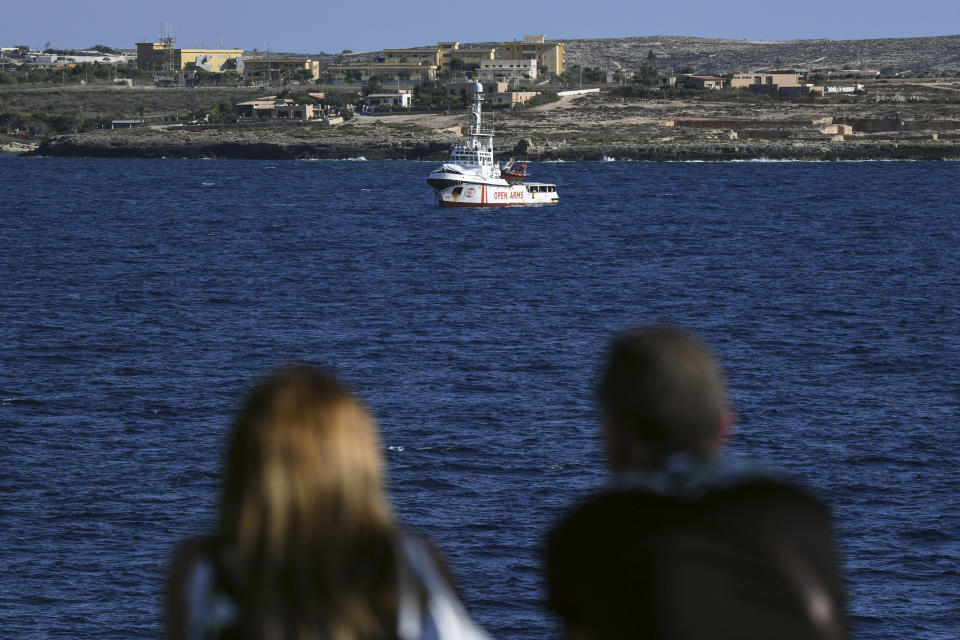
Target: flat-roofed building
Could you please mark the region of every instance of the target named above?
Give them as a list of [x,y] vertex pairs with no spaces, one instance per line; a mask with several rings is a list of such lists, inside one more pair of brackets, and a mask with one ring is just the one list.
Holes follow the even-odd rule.
[[103,129],[118,129],[139,127],[144,125],[144,119],[128,119],[126,120],[113,120],[109,123],[101,123],[98,128]]
[[320,105],[306,104],[299,104],[289,99],[278,99],[274,96],[268,96],[254,100],[236,104],[241,120],[271,120],[276,119],[305,121],[322,118],[324,114],[323,109]]
[[320,77],[320,65],[319,61],[307,58],[271,58],[244,59],[244,75],[247,82],[259,79],[280,79],[287,75],[301,71],[309,72],[309,79],[315,81]]
[[729,86],[730,79],[721,76],[705,75],[691,75],[685,77],[684,82],[688,87],[696,89],[705,89],[718,90]]
[[40,63],[45,64],[56,63],[58,60],[58,54],[42,54],[30,53],[23,56],[23,61],[30,63]]
[[454,59],[459,59],[468,64],[478,64],[484,60],[492,60],[495,56],[495,49],[491,48],[483,49],[460,49],[460,43],[453,41],[448,42],[439,42],[436,47],[425,47],[402,49],[387,49],[383,51],[384,62],[388,64],[401,63],[420,63],[424,65],[435,65],[440,73],[447,72]]
[[57,55],[58,61],[66,62],[85,63],[124,64],[135,58],[132,56],[124,54],[105,54],[97,52],[77,52]]
[[494,81],[500,79],[506,79],[535,80],[538,75],[538,62],[532,59],[524,60],[495,59],[482,61],[479,68],[479,80],[484,81]]
[[380,106],[396,106],[405,108],[410,107],[412,100],[412,95],[408,90],[395,93],[387,93],[369,94],[365,99],[366,104],[371,107]]
[[215,73],[220,73],[228,71],[243,72],[243,49],[222,50],[202,49],[180,49],[175,51],[174,58],[180,69],[196,68]]
[[219,73],[230,71],[243,71],[243,49],[190,49],[174,48],[171,40],[166,42],[145,42],[137,43],[137,68],[146,71],[182,71],[188,68],[203,69],[210,72]]
[[173,59],[173,44],[171,40],[170,42],[141,42],[136,44],[137,48],[137,68],[146,71],[161,71],[166,70],[168,59],[171,66]]
[[802,84],[803,75],[796,72],[755,72],[751,73],[739,73],[734,75],[730,82],[730,88],[748,88],[752,86],[758,86],[762,85],[782,87],[797,87]]
[[544,35],[525,35],[523,42],[507,42],[499,44],[499,58],[506,60],[536,60],[539,68],[546,72],[559,75],[563,73],[564,67],[564,45],[560,42],[546,41]]
[[436,79],[438,67],[417,62],[391,62],[375,63],[353,63],[338,65],[331,65],[328,69],[335,84],[341,84],[353,82],[367,82],[372,76],[386,76],[390,82],[400,82],[410,84],[418,84],[423,81]]
[[438,47],[428,47],[424,48],[394,49],[386,49],[383,51],[384,63],[389,64],[417,64],[440,67],[441,63],[441,56],[442,50]]
[[494,48],[476,49],[466,49],[454,48],[443,53],[441,69],[446,72],[453,59],[460,59],[464,64],[471,65],[481,65],[484,63],[495,59],[496,50]]
[[731,81],[731,88],[747,89],[752,92],[781,97],[795,97],[811,93],[810,85],[804,84],[804,74],[793,71],[788,72],[756,72],[735,74]]
[[540,91],[514,91],[510,92],[496,92],[485,96],[485,102],[492,105],[507,105],[512,107],[518,104],[523,104],[532,98],[540,95]]
[[[447,84],[447,91],[448,95],[462,97],[468,97],[472,100],[473,95],[476,82],[472,81],[466,82],[454,82]],[[497,93],[507,92],[510,83],[504,81],[483,81],[482,83],[484,98],[486,100],[488,96]]]

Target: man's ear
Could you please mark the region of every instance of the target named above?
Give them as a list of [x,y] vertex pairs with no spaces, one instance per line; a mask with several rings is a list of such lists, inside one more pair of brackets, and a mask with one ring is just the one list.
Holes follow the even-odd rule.
[[629,445],[621,429],[606,417],[602,418],[602,427],[605,451],[609,468],[614,471],[619,471],[629,467]]

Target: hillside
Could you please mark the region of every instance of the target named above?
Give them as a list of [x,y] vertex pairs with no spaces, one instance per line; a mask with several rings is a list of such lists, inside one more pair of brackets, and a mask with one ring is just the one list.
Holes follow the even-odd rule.
[[[530,160],[598,160],[604,157],[639,160],[722,160],[762,158],[820,160],[908,159],[960,159],[960,79],[868,80],[863,95],[776,101],[749,93],[704,92],[686,100],[620,97],[615,93],[563,97],[560,101],[528,109],[500,110],[486,115],[499,134],[495,141],[497,158],[521,157]],[[362,115],[342,124],[324,126],[315,123],[277,122],[261,125],[225,124],[194,126],[170,123],[125,130],[103,130],[50,138],[43,141],[38,154],[55,156],[265,158],[343,158],[444,160],[469,114],[461,113],[409,113]]]
[[960,35],[934,37],[857,40],[802,40],[765,42],[674,36],[650,36],[623,38],[563,40],[567,68],[577,65],[610,69],[620,66],[632,70],[640,67],[651,49],[657,58],[657,67],[661,72],[678,71],[686,67],[708,73],[727,73],[753,70],[777,66],[807,70],[822,69],[861,68],[919,72],[960,72]]

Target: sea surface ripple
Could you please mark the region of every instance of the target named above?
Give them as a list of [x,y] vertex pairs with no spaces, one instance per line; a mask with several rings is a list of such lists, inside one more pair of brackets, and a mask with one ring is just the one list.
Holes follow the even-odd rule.
[[592,393],[602,352],[612,333],[634,323],[670,322],[688,327],[712,344],[726,364],[740,422],[731,453],[780,468],[827,500],[836,515],[854,636],[867,639],[959,637],[960,443],[960,183],[957,163],[559,163],[533,166],[537,177],[558,183],[562,204],[548,208],[450,211],[433,208],[423,163],[49,159],[2,156],[0,276],[4,288],[0,314],[0,636],[23,638],[153,638],[162,634],[161,607],[165,566],[174,543],[213,524],[224,435],[246,389],[267,370],[290,361],[331,364],[365,397],[382,427],[395,509],[407,525],[430,536],[448,558],[470,612],[498,638],[543,639],[558,631],[542,607],[539,551],[546,531],[565,509],[606,482]]

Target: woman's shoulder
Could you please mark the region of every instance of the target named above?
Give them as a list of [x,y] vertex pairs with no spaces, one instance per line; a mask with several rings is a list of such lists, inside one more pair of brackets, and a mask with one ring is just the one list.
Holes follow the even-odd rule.
[[399,640],[444,640],[449,639],[472,640],[484,640],[487,636],[472,621],[453,589],[448,570],[439,553],[425,538],[407,533],[397,535],[396,547],[399,561],[398,589],[399,595],[397,628]]
[[170,563],[171,573],[178,569],[188,569],[197,562],[214,556],[222,546],[222,542],[218,536],[210,535],[203,535],[189,538],[177,544],[172,553]]
[[224,549],[223,541],[215,536],[198,536],[180,543],[172,552],[166,595],[166,610],[168,637],[172,639],[187,639],[201,637],[204,629],[228,627],[236,623],[238,617],[234,594],[225,575],[222,564]]

